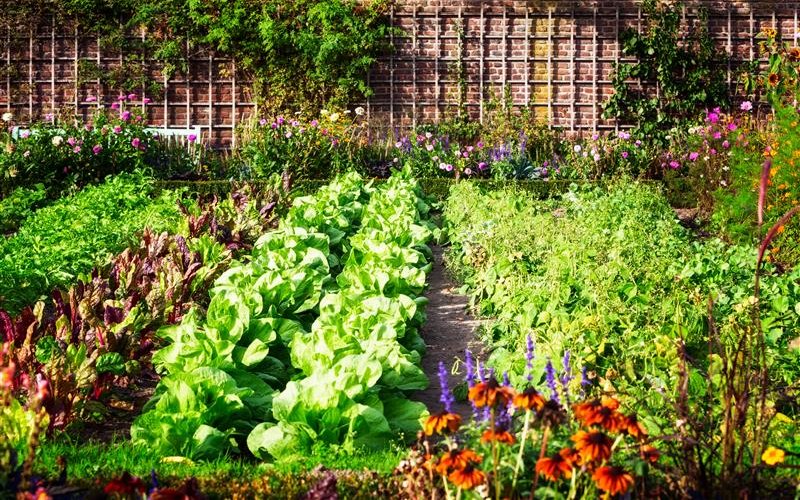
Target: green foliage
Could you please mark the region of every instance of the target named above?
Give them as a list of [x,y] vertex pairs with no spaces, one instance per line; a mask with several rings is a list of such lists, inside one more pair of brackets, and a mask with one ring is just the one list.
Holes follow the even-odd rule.
[[[698,109],[723,105],[728,99],[723,72],[717,70],[722,60],[709,33],[707,12],[702,8],[698,10],[698,20],[686,36],[682,37],[680,6],[659,5],[653,0],[647,0],[642,6],[648,17],[646,29],[641,33],[631,27],[620,35],[623,54],[637,58],[637,63],[616,63],[612,81],[615,92],[604,105],[604,117],[617,119],[636,125],[638,135],[663,139],[669,130],[683,121],[695,118]],[[653,95],[652,84],[658,84],[660,96]],[[643,91],[639,86],[638,82],[644,83]]]
[[[776,28],[766,28],[758,35],[759,41],[758,46],[762,57],[744,65],[742,76],[743,89],[746,94],[764,98],[772,107],[780,107],[784,105],[791,105],[800,95],[800,50],[795,41],[781,40]],[[762,58],[768,60],[765,68],[762,64]]]
[[[186,315],[181,324],[161,331],[170,343],[152,358],[164,375],[154,397],[132,427],[133,441],[150,444],[161,454],[205,458],[242,450],[245,436],[252,451],[260,455],[285,456],[324,443],[352,451],[363,446],[381,446],[393,437],[391,430],[416,431],[424,406],[403,399],[403,391],[424,387],[428,382],[418,365],[422,346],[417,330],[424,318],[420,308],[426,301],[405,296],[423,291],[427,266],[425,242],[430,238],[430,229],[417,223],[429,209],[419,198],[415,182],[395,177],[375,190],[355,174],[346,174],[310,197],[297,198],[277,230],[260,237],[247,261],[233,267],[216,280],[204,319],[198,310]],[[204,380],[214,379],[213,389]]]
[[[747,317],[745,306],[752,292],[755,259],[752,247],[726,247],[716,240],[695,244],[675,222],[675,215],[656,189],[624,182],[605,191],[598,189],[566,193],[561,201],[536,202],[510,190],[481,194],[476,187],[464,182],[453,188],[443,214],[452,246],[447,263],[468,285],[477,312],[494,319],[486,329],[487,342],[493,349],[492,360],[498,371],[508,370],[520,377],[524,368],[516,355],[523,348],[526,334],[534,334],[538,352],[555,359],[566,350],[598,372],[609,385],[647,399],[649,389],[670,390],[677,375],[674,342],[680,333],[697,362],[694,368],[703,371],[706,350],[708,299],[714,299],[714,318],[719,325]],[[800,301],[797,274],[769,273],[764,280],[762,307],[770,363],[774,380],[791,381],[800,368],[800,352],[788,348],[800,324],[800,314],[791,306]]]
[[[205,46],[212,49],[219,55],[236,61],[236,68],[228,67],[223,72],[241,71],[254,77],[256,95],[274,111],[287,108],[318,109],[321,103],[332,102],[342,105],[368,94],[367,73],[378,55],[388,50],[389,20],[385,14],[388,3],[384,0],[290,0],[67,0],[63,2],[22,2],[0,15],[0,24],[35,26],[48,16],[55,16],[59,22],[78,22],[84,31],[101,33],[105,50],[125,49],[124,70],[114,75],[105,75],[106,83],[117,90],[128,91],[142,88],[148,79],[141,53],[164,64],[166,74],[185,69],[191,47]],[[142,29],[148,36],[143,40],[139,40]]]
[[55,287],[72,284],[81,274],[87,273],[133,243],[136,236],[147,226],[157,231],[168,230],[175,231],[182,218],[177,206],[179,194],[175,192],[163,192],[156,200],[151,197],[153,190],[152,180],[139,173],[114,176],[101,185],[87,188],[77,194],[64,198],[38,211],[24,222],[14,236],[0,242],[0,306],[12,312],[35,301]]
[[8,234],[14,232],[20,224],[32,214],[36,208],[44,205],[46,198],[46,192],[43,184],[39,183],[30,188],[20,187],[13,190],[9,196],[0,201],[0,234]]

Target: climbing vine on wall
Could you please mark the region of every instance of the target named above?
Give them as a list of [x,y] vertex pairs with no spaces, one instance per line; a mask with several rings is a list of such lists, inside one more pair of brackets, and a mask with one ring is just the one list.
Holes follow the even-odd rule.
[[102,78],[107,85],[124,90],[137,90],[145,85],[141,78],[148,72],[133,70],[137,65],[144,66],[150,60],[160,63],[167,75],[185,71],[191,52],[209,48],[218,55],[235,61],[237,70],[252,77],[257,98],[269,108],[317,109],[323,103],[343,104],[371,93],[366,79],[368,71],[379,55],[391,49],[388,35],[392,29],[387,14],[390,0],[21,0],[0,11],[0,26],[6,25],[15,30],[35,29],[38,24],[75,23],[82,33],[97,33],[104,50],[123,50],[129,69],[111,80],[86,63],[81,66],[83,79]]
[[[681,5],[659,5],[653,0],[646,0],[643,4],[643,9],[647,16],[647,24],[641,32],[632,27],[620,34],[620,44],[625,55],[635,57],[637,62],[615,64],[612,82],[615,92],[604,105],[604,118],[613,118],[636,125],[642,136],[660,136],[682,120],[696,118],[699,110],[724,104],[728,99],[728,91],[724,78],[724,72],[719,70],[725,63],[709,33],[707,10],[698,9],[697,21],[689,27],[688,35],[681,27]],[[658,96],[653,91],[648,84],[658,85]]]

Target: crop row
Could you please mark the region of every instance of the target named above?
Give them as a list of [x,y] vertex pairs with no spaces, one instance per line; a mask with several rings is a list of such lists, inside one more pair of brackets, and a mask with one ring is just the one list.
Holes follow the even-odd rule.
[[278,457],[307,450],[317,441],[354,447],[384,444],[395,432],[416,430],[425,406],[404,399],[405,391],[426,387],[427,380],[418,363],[424,348],[417,329],[424,319],[422,294],[429,265],[426,243],[432,234],[423,219],[428,211],[414,182],[400,175],[376,189],[356,175],[348,173],[320,190],[316,195],[298,199],[276,231],[261,236],[247,260],[232,267],[215,282],[205,314],[195,308],[179,325],[162,330],[170,344],[154,355],[154,363],[163,374],[157,392],[131,430],[134,442],[146,442],[160,454],[207,458],[228,451],[242,451],[246,443],[255,455]]

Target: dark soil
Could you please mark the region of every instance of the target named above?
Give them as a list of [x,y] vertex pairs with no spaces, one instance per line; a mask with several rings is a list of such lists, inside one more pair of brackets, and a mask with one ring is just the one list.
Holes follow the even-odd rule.
[[[429,276],[429,288],[426,295],[429,300],[427,308],[427,319],[421,333],[427,347],[427,353],[422,359],[422,366],[431,383],[428,389],[412,394],[411,399],[425,403],[433,414],[442,410],[442,405],[440,401],[441,393],[438,377],[438,366],[440,361],[444,363],[450,373],[449,384],[451,389],[463,381],[464,371],[464,351],[469,348],[477,357],[482,353],[482,347],[475,334],[481,322],[470,316],[467,310],[468,298],[458,293],[457,285],[447,273],[443,261],[443,248],[437,245],[432,247],[434,257],[433,268]],[[466,418],[472,411],[468,404],[456,402],[455,410]],[[458,367],[458,373],[454,376],[452,372],[454,367]]]

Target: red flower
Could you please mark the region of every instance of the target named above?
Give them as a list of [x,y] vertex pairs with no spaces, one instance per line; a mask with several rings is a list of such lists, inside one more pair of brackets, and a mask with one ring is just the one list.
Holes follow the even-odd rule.
[[581,466],[592,462],[601,462],[610,458],[613,441],[605,433],[598,431],[584,432],[586,431],[579,431],[571,438],[575,444],[581,458]]
[[597,469],[592,476],[596,483],[599,489],[612,495],[625,493],[634,483],[632,475],[620,467],[610,466],[605,466]]
[[560,453],[547,457],[540,458],[535,465],[535,472],[551,481],[557,481],[562,477],[571,478],[573,465]]
[[122,476],[109,482],[104,488],[104,492],[107,494],[131,495],[136,493],[140,494],[144,494],[147,488],[143,481],[139,478],[131,475],[129,472],[125,472]]
[[448,429],[451,432],[456,432],[461,424],[461,419],[460,415],[446,412],[443,412],[436,415],[429,416],[423,426],[425,434],[430,436],[435,433],[439,434]]

